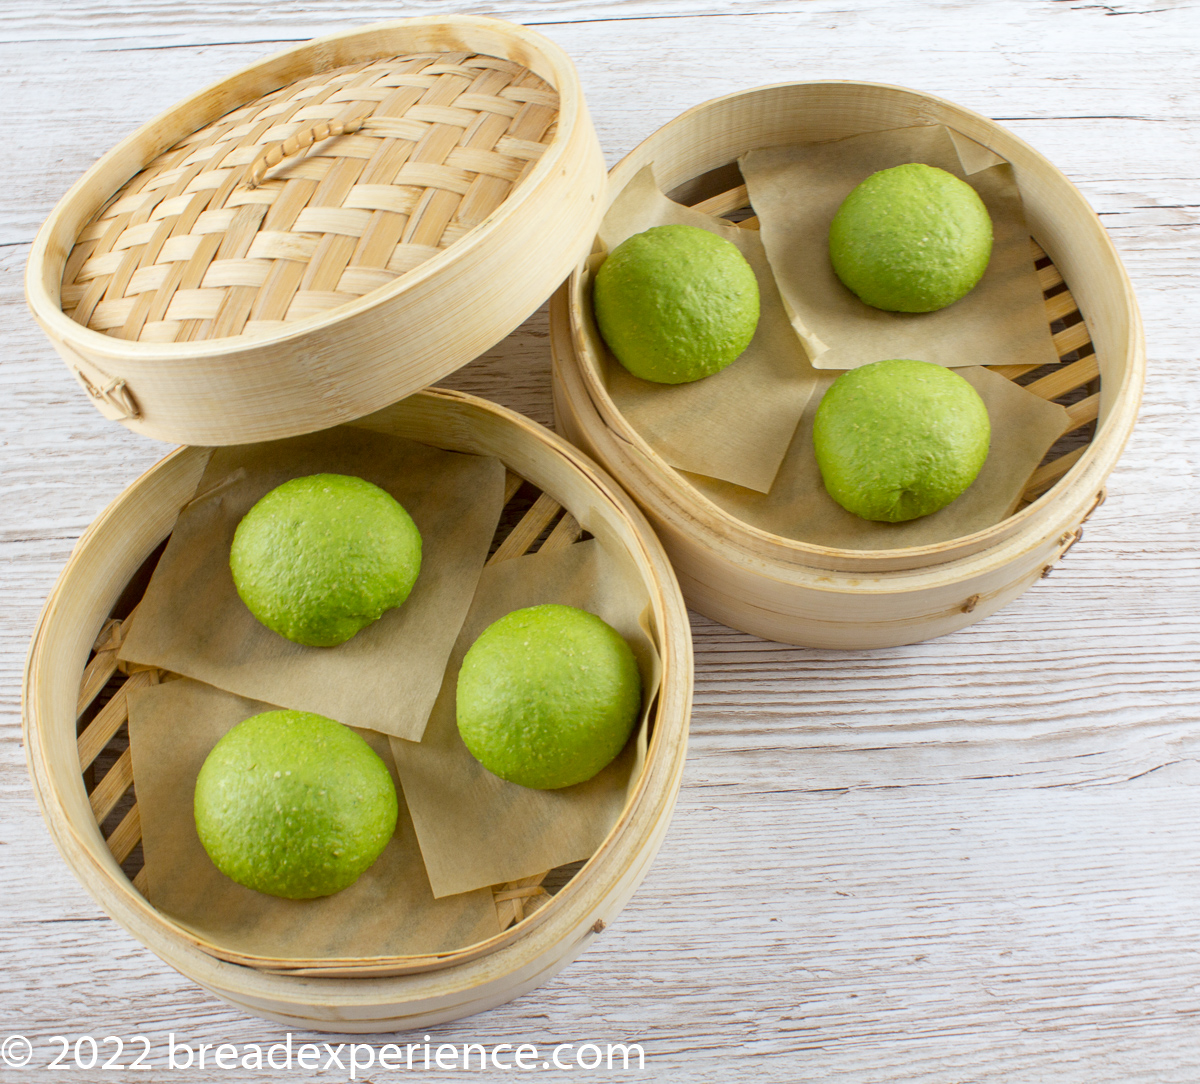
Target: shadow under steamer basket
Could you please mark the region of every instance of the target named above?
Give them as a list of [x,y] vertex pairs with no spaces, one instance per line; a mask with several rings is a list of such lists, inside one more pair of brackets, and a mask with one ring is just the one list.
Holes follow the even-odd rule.
[[1033,372],[1016,365],[993,370],[1066,407],[1072,425],[1031,478],[1021,507],[1005,520],[977,533],[931,546],[875,551],[835,550],[773,535],[740,521],[701,494],[659,456],[622,416],[608,395],[593,347],[581,266],[556,294],[550,307],[555,409],[558,428],[610,471],[640,503],[669,553],[689,606],[725,624],[766,638],[815,647],[870,648],[913,643],[958,630],[1000,609],[1045,575],[1082,535],[1082,524],[1103,500],[1105,480],[1118,459],[1136,418],[1146,368],[1142,328],[1134,294],[1114,247],[1081,193],[1041,155],[997,124],[951,103],[902,88],[859,82],[788,83],[742,92],[696,106],[651,135],[610,172],[610,201],[648,163],[671,198],[739,222],[752,214],[735,159],[750,148],[836,139],[865,132],[924,124],[944,124],[995,151],[1012,164],[1020,188],[1050,328],[1062,363]]
[[[479,944],[423,957],[334,961],[332,968],[283,959],[249,967],[220,958],[151,905],[139,889],[137,787],[124,749],[124,686],[154,678],[145,670],[123,675],[116,666],[121,621],[140,593],[145,572],[195,488],[207,458],[202,448],[175,450],[116,499],[85,533],[48,600],[30,651],[25,678],[23,727],[34,790],[55,843],[77,876],[109,914],[164,961],[227,1002],[260,1016],[306,1029],[365,1033],[427,1026],[491,1008],[537,986],[563,967],[612,922],[640,882],[665,834],[681,778],[691,697],[691,646],[686,612],[665,556],[636,508],[591,462],[554,435],[519,415],[462,393],[426,391],[362,420],[361,426],[458,451],[498,456],[510,471],[508,495],[518,514],[502,530],[521,537],[521,547],[504,542],[492,557],[541,546],[569,545],[586,532],[631,561],[648,594],[664,671],[644,771],[622,815],[592,858],[547,880],[548,894],[537,877],[501,887],[495,898],[504,933]],[[108,700],[96,711],[90,703],[104,690]]]

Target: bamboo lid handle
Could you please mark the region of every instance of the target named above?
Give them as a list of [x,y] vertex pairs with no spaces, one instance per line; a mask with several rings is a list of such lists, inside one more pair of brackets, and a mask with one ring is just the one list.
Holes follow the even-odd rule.
[[306,152],[313,144],[335,136],[357,132],[362,126],[366,118],[359,117],[344,121],[323,121],[295,133],[286,140],[267,146],[255,157],[248,170],[247,187],[253,189],[262,183],[267,171],[287,158]]

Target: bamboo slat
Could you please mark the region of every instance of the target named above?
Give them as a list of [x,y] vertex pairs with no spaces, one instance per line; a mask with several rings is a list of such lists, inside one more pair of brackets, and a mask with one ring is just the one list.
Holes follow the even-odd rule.
[[78,739],[78,755],[81,768],[87,769],[112,738],[128,719],[127,693],[135,689],[150,685],[153,676],[151,671],[145,671],[130,677],[89,724]]
[[[1057,286],[1063,283],[1062,277],[1058,270],[1052,263],[1038,270],[1039,285],[1044,292],[1048,292]],[[1039,259],[1047,259],[1043,252]],[[1038,251],[1041,252],[1040,246],[1036,246]]]
[[1063,366],[1027,386],[1027,390],[1049,400],[1057,399],[1100,377],[1100,373],[1097,356],[1093,353],[1069,365]]
[[561,506],[548,494],[543,493],[537,499],[533,506],[523,517],[488,561],[489,565],[521,555],[528,551],[531,545],[561,510]]
[[102,824],[129,787],[133,781],[132,759],[130,751],[127,747],[114,764],[109,769],[90,796],[90,803],[98,824]]
[[1053,339],[1057,351],[1060,357],[1074,351],[1080,350],[1090,343],[1090,333],[1086,325],[1080,322],[1054,334]]
[[1076,403],[1068,405],[1066,408],[1070,421],[1068,433],[1082,426],[1098,419],[1101,400],[1100,393],[1096,393]]
[[1015,381],[1021,377],[1042,367],[1035,365],[998,365],[989,367],[991,371],[1008,379]]
[[139,806],[135,803],[129,810],[112,834],[107,838],[107,843],[111,852],[118,863],[124,862],[129,855],[141,840],[141,823]]
[[1051,323],[1078,312],[1078,305],[1068,290],[1058,293],[1046,298],[1045,305],[1047,321]]
[[1031,477],[1024,494],[1026,500],[1036,499],[1049,489],[1072,468],[1086,452],[1086,447],[1080,447],[1040,466]]
[[93,647],[94,656],[85,670],[76,710],[77,715],[81,716],[118,669],[117,654],[122,644],[128,620],[136,610],[136,605],[124,622],[113,618],[106,621]]
[[524,481],[520,476],[511,471],[506,471],[504,496],[503,500],[505,507],[511,502]]
[[568,512],[564,512],[564,514],[541,547],[542,551],[551,552],[555,550],[572,544],[580,538],[582,530],[577,520]]
[[747,185],[742,184],[693,204],[694,208],[704,213],[719,217],[723,217],[749,206],[749,197]]
[[512,923],[521,921],[528,914],[532,914],[551,898],[549,893],[541,886],[550,871],[546,872],[508,883],[495,889],[494,896],[499,922],[502,929],[506,928]]
[[116,648],[99,649],[89,664],[82,681],[77,705],[77,714],[82,714],[117,671]]

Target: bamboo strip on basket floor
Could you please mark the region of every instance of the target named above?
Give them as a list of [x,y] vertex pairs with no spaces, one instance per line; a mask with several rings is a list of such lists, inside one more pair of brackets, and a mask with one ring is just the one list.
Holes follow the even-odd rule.
[[[1041,246],[1031,237],[1032,256],[1043,293],[1047,319],[1061,364],[1042,366],[990,366],[991,370],[1024,386],[1028,391],[1066,407],[1070,423],[1030,478],[1022,497],[1022,506],[1033,501],[1053,487],[1081,457],[1094,436],[1100,401],[1100,377],[1097,359],[1084,318],[1065,281]],[[727,217],[743,228],[758,229],[758,218],[752,214],[746,185],[740,185],[694,204],[694,209],[719,217]]]
[[[96,820],[112,854],[143,897],[148,889],[141,845],[141,823],[129,750],[127,695],[132,690],[160,682],[166,674],[155,668],[118,663],[117,654],[136,611],[136,604],[123,618],[111,617],[103,624],[82,678],[77,707],[80,768]],[[565,548],[585,536],[573,515],[511,470],[506,476],[505,505],[487,564],[492,564],[526,554]],[[540,910],[570,879],[583,863],[574,864],[492,887],[500,929],[504,931]],[[310,962],[303,973],[321,974],[319,963]]]

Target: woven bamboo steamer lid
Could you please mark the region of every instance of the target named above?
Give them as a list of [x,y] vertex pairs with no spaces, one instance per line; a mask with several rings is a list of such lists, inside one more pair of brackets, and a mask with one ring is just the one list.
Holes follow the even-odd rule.
[[434,382],[496,344],[542,303],[586,251],[597,226],[605,180],[603,160],[572,63],[553,42],[520,26],[484,17],[452,16],[388,22],[322,37],[264,59],[193,95],[138,129],[93,166],[57,205],[35,239],[26,273],[26,298],[36,318],[101,413],[145,435],[180,443],[219,445],[273,439],[327,427],[364,415]]
[[[856,82],[786,83],[732,94],[694,107],[659,129],[611,170],[609,202],[640,169],[651,163],[661,187],[677,199],[721,216],[749,205],[735,162],[746,150],[782,144],[837,139],[864,132],[925,124],[946,124],[1002,156],[1013,165],[1031,232],[1055,340],[1067,363],[1028,387],[1050,399],[1069,397],[1068,413],[1078,433],[1094,425],[1092,439],[1038,468],[1026,492],[1027,504],[986,531],[931,546],[875,551],[839,550],[782,538],[741,522],[706,498],[660,457],[622,416],[605,390],[582,265],[553,299],[551,320],[556,420],[561,431],[593,455],[636,497],[665,544],[690,607],[728,625],[772,639],[817,647],[862,648],[912,643],[959,629],[993,613],[1045,575],[1082,535],[1082,524],[1104,497],[1104,487],[1135,422],[1145,375],[1144,337],[1136,299],[1115,248],[1081,193],[1045,158],[1000,125],[950,102],[900,87]],[[1021,380],[1028,372],[1012,365],[1002,375]]]
[[[613,920],[640,882],[661,842],[677,796],[684,761],[692,685],[692,657],[688,616],[665,554],[637,507],[591,460],[546,429],[511,411],[469,395],[441,390],[421,392],[355,424],[460,452],[498,456],[509,470],[509,498],[523,481],[541,494],[507,536],[491,560],[516,557],[542,536],[541,547],[569,544],[585,530],[632,565],[647,591],[663,673],[644,770],[622,815],[594,856],[552,897],[539,887],[540,876],[496,888],[495,901],[504,932],[486,942],[431,956],[318,961],[253,961],[213,950],[148,902],[135,848],[141,831],[131,759],[122,738],[128,690],[157,679],[147,667],[123,675],[115,663],[122,617],[146,585],[143,566],[170,532],[180,508],[191,499],[207,460],[205,449],[186,447],[171,453],[121,494],[83,534],[46,604],[31,646],[23,685],[23,735],[35,793],[54,841],[72,870],[110,916],[169,964],[223,999],[248,1011],[300,1027],[339,1031],[371,1032],[423,1026],[484,1010],[537,986],[564,966]],[[89,705],[105,686],[113,694],[97,714]]]

